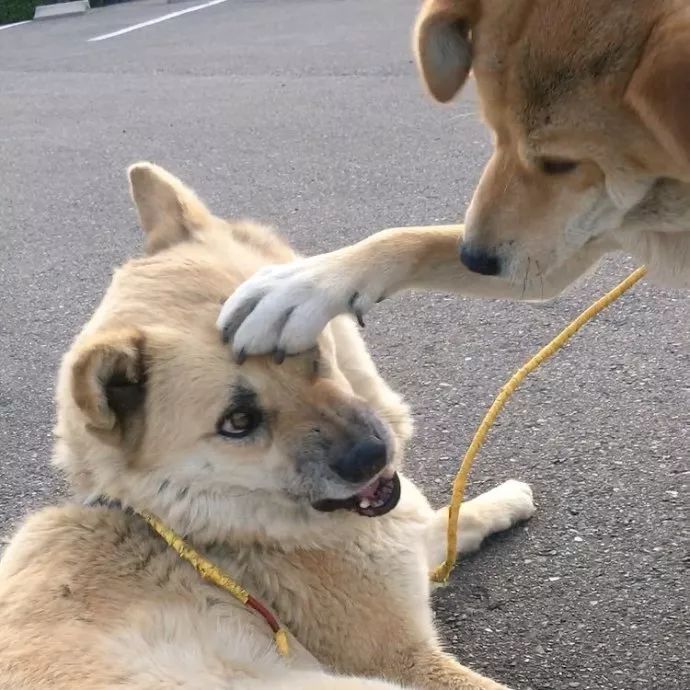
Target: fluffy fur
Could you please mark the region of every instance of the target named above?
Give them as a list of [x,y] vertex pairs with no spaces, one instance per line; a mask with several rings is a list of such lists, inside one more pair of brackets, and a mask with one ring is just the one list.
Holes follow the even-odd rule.
[[[397,291],[412,288],[449,291],[479,297],[539,300],[552,298],[594,267],[605,253],[621,251],[648,265],[650,278],[666,286],[690,288],[690,6],[683,0],[425,0],[415,26],[415,52],[422,77],[432,96],[443,103],[455,97],[472,69],[485,119],[494,134],[494,152],[484,171],[467,213],[465,227],[405,228],[383,231],[351,247],[260,273],[230,298],[219,323],[234,340],[236,350],[252,353],[286,350],[293,353],[309,346],[329,318],[350,311],[363,315],[374,303]],[[458,245],[463,263],[457,260]]]
[[[220,300],[263,264],[293,259],[292,251],[269,230],[251,223],[226,222],[211,215],[194,194],[166,171],[149,164],[138,164],[130,170],[132,192],[147,239],[148,256],[132,260],[117,270],[104,299],[64,357],[58,383],[55,463],[66,473],[79,500],[32,515],[14,537],[0,563],[0,687],[4,690],[152,690],[158,688],[270,690],[390,690],[403,686],[431,690],[498,690],[501,686],[468,670],[441,649],[430,610],[428,570],[443,558],[447,510],[433,511],[419,489],[403,478],[400,503],[388,513],[374,519],[341,509],[326,514],[313,508],[314,501],[346,497],[357,489],[332,472],[332,463],[364,434],[376,434],[386,445],[385,474],[399,468],[411,425],[406,406],[379,376],[352,322],[341,317],[319,338],[318,347],[279,366],[262,357],[236,365],[214,327]],[[110,496],[135,509],[154,512],[266,603],[291,632],[289,659],[279,657],[266,622],[197,574],[135,515],[119,508],[92,505],[95,496]],[[487,535],[531,516],[534,510],[530,487],[512,480],[466,503],[461,510],[460,552],[476,549]],[[222,435],[244,424],[251,418],[257,421],[243,437]]]

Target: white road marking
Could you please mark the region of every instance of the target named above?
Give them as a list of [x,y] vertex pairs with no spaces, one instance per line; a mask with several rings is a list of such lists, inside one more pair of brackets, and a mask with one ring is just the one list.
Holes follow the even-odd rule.
[[212,0],[208,2],[164,15],[157,18],[136,24],[111,33],[101,35],[88,39],[88,42],[96,42],[112,38],[143,28],[193,12],[226,2],[228,0]]
[[6,29],[12,28],[18,26],[28,23],[32,20],[24,20],[26,21],[22,21],[4,25],[0,25],[0,31]]

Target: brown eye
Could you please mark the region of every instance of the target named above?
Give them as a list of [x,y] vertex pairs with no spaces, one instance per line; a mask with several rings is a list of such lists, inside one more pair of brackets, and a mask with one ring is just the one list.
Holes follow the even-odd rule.
[[577,166],[577,162],[564,159],[548,158],[543,158],[540,162],[541,171],[548,175],[556,175],[565,174],[573,171]]
[[228,410],[219,420],[217,426],[217,433],[222,436],[232,438],[243,438],[249,435],[258,428],[261,423],[261,413],[254,408],[244,408],[238,407]]

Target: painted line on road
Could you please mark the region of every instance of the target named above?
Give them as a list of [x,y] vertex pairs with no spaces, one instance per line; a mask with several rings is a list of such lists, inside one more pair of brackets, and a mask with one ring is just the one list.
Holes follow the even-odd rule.
[[227,0],[211,0],[211,1],[182,10],[166,14],[156,18],[127,27],[117,31],[90,38],[87,42],[96,42],[112,38],[143,28],[184,15],[188,13],[195,12],[209,7],[227,2]]
[[31,22],[31,20],[24,20],[26,21],[22,21],[4,25],[0,25],[0,31],[7,29],[8,29],[22,25]]

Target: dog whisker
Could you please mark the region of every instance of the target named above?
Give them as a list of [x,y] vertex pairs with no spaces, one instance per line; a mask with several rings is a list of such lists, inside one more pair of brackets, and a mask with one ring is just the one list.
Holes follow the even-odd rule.
[[540,293],[541,299],[544,299],[544,290],[543,273],[539,264],[539,263],[535,258],[535,262],[537,269],[537,274],[540,280]]
[[523,279],[522,294],[521,296],[523,299],[526,293],[528,278],[529,271],[530,269],[531,259],[532,258],[528,257],[527,264],[524,277]]

